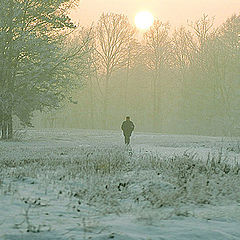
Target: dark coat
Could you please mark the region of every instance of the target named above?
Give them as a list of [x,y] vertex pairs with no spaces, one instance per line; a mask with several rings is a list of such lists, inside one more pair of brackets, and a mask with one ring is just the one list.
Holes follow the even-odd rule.
[[121,128],[123,131],[124,135],[131,135],[132,131],[133,131],[135,126],[134,125],[132,121],[128,120],[127,120],[123,122]]

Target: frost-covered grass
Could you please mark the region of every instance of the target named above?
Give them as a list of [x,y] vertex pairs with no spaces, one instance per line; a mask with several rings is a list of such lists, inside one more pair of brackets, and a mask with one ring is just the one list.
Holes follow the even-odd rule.
[[240,141],[231,143],[227,146],[227,150],[231,152],[234,152],[239,154],[240,152]]
[[[213,204],[223,199],[236,201],[240,200],[240,165],[227,163],[227,158],[222,159],[221,155],[213,157],[209,157],[206,161],[199,160],[194,154],[186,154],[165,158],[151,152],[136,156],[129,157],[127,150],[122,147],[115,146],[110,149],[106,148],[92,147],[82,147],[78,149],[68,149],[72,153],[71,157],[67,157],[64,152],[60,152],[59,156],[54,158],[50,157],[42,158],[27,158],[21,161],[6,159],[2,160],[0,170],[2,181],[5,179],[10,179],[23,181],[27,178],[43,180],[44,179],[49,183],[53,183],[59,186],[75,182],[71,194],[90,205],[95,205],[98,203],[107,207],[109,212],[114,212],[116,206],[120,206],[117,211],[121,211],[121,199],[126,199],[140,203],[148,203],[148,207],[159,208],[165,206],[175,206],[182,203],[203,204]],[[140,191],[134,192],[133,189],[142,186]]]
[[[236,155],[235,161],[229,161],[227,153],[223,153],[222,148],[214,149],[214,154],[208,153],[201,157],[195,150],[174,152],[176,148],[172,148],[172,154],[162,154],[160,146],[158,151],[146,151],[134,145],[132,157],[125,147],[118,143],[113,144],[105,144],[101,143],[87,144],[80,139],[83,135],[79,135],[79,140],[70,143],[63,140],[72,134],[66,131],[61,138],[55,136],[53,141],[42,138],[33,141],[0,143],[0,239],[107,239],[111,238],[122,239],[240,239],[240,232],[230,233],[214,231],[209,233],[206,225],[201,221],[225,221],[229,225],[228,229],[235,229],[235,224],[239,224],[240,218],[240,166]],[[181,222],[188,222],[188,218],[194,224],[202,224],[206,230],[185,235],[178,230],[170,233],[160,232],[161,224],[181,226]],[[92,138],[97,139],[103,133],[91,134]],[[88,137],[84,131],[84,137]],[[124,225],[128,221],[128,227]],[[164,148],[168,144],[164,143]],[[140,229],[145,229],[143,233]],[[34,233],[38,235],[30,235]]]

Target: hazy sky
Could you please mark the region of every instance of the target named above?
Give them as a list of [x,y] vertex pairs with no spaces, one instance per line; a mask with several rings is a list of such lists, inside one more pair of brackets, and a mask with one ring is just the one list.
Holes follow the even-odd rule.
[[168,21],[174,26],[185,25],[187,20],[193,20],[197,19],[201,17],[203,13],[216,17],[216,24],[222,23],[226,18],[230,16],[234,13],[240,13],[240,0],[81,0],[80,4],[79,9],[75,10],[73,15],[74,19],[78,19],[82,25],[89,24],[93,21],[97,21],[102,12],[111,12],[122,13],[128,16],[131,22],[134,23],[134,18],[136,13],[142,10],[147,10],[151,12],[154,16],[158,18],[162,21]]

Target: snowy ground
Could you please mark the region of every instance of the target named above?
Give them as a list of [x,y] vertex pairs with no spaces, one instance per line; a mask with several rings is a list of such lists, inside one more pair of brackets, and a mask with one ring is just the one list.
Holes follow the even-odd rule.
[[193,240],[197,239],[212,240],[234,240],[240,239],[240,139],[196,136],[175,136],[156,134],[137,133],[132,136],[132,144],[133,153],[132,157],[122,144],[123,140],[120,132],[110,131],[66,130],[49,130],[41,131],[33,130],[28,132],[22,141],[8,142],[0,142],[0,240],[11,240],[84,239],[135,239]]

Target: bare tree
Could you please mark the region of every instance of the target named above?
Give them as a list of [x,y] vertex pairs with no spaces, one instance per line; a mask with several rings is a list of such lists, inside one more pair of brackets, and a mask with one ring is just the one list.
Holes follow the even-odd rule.
[[171,65],[172,69],[175,74],[175,79],[179,80],[178,81],[177,83],[179,87],[178,88],[180,91],[180,99],[178,102],[179,110],[178,108],[178,113],[180,116],[181,120],[185,120],[186,116],[186,111],[185,106],[187,102],[188,93],[187,93],[186,89],[188,85],[187,79],[188,81],[189,71],[194,61],[194,53],[195,53],[197,49],[193,39],[193,37],[191,32],[186,30],[185,27],[181,26],[180,28],[175,30],[172,36],[171,43]]
[[129,82],[131,75],[131,69],[133,69],[136,65],[136,59],[139,55],[141,52],[141,47],[138,41],[134,39],[131,39],[128,43],[127,51],[126,70],[126,76],[123,91],[124,89],[124,111],[126,114],[129,110],[128,97],[129,92],[128,91],[129,86]]
[[239,125],[239,118],[238,118],[240,110],[239,105],[239,88],[240,84],[239,80],[240,68],[239,61],[240,63],[240,43],[239,39],[240,25],[240,15],[234,15],[230,18],[228,18],[226,22],[221,26],[219,28],[213,39],[208,43],[209,50],[207,56],[209,61],[208,70],[208,74],[215,84],[215,96],[217,104],[217,109],[219,118],[224,122],[224,135],[231,135],[235,131],[235,127]]
[[[87,53],[86,58],[84,61],[86,64],[86,68],[84,69],[88,71],[85,77],[88,86],[90,98],[90,107],[89,105],[90,118],[91,128],[94,128],[95,124],[95,104],[96,104],[94,87],[94,72],[96,73],[95,69],[94,56],[95,42],[94,37],[95,39],[95,33],[94,29],[92,24],[92,26],[88,28],[84,28],[82,27],[78,35],[78,38],[80,46],[85,46],[84,52],[86,52]],[[87,44],[83,43],[87,42]]]
[[188,24],[192,29],[197,38],[197,42],[199,50],[203,50],[205,46],[208,39],[215,33],[214,28],[214,18],[210,18],[208,15],[204,14],[201,19],[198,20],[194,22],[191,22]]
[[104,93],[103,114],[104,114],[103,118],[104,128],[108,127],[107,126],[108,112],[108,108],[110,93],[110,87],[109,85],[112,74],[114,71],[126,65],[127,59],[129,42],[133,39],[135,32],[128,20],[126,16],[119,14],[109,13],[105,13],[107,14],[102,14],[97,24],[96,33],[97,41],[96,46],[96,50],[98,57],[97,63],[98,67],[98,71],[102,73],[104,77],[105,89]]
[[170,44],[169,33],[170,25],[167,23],[163,23],[159,20],[155,20],[152,27],[144,34],[144,38],[146,42],[146,63],[150,70],[152,70],[154,75],[152,88],[153,94],[153,113],[152,111],[153,117],[153,130],[155,130],[160,126],[161,128],[161,122],[159,117],[159,113],[161,102],[158,101],[161,99],[161,72],[165,63],[166,63],[169,57],[169,48]]
[[172,51],[173,60],[172,63],[174,67],[174,68],[178,69],[181,75],[182,81],[183,81],[185,73],[189,67],[193,60],[194,55],[192,54],[196,51],[196,47],[194,43],[193,37],[190,31],[187,31],[183,26],[174,31],[171,41]]

